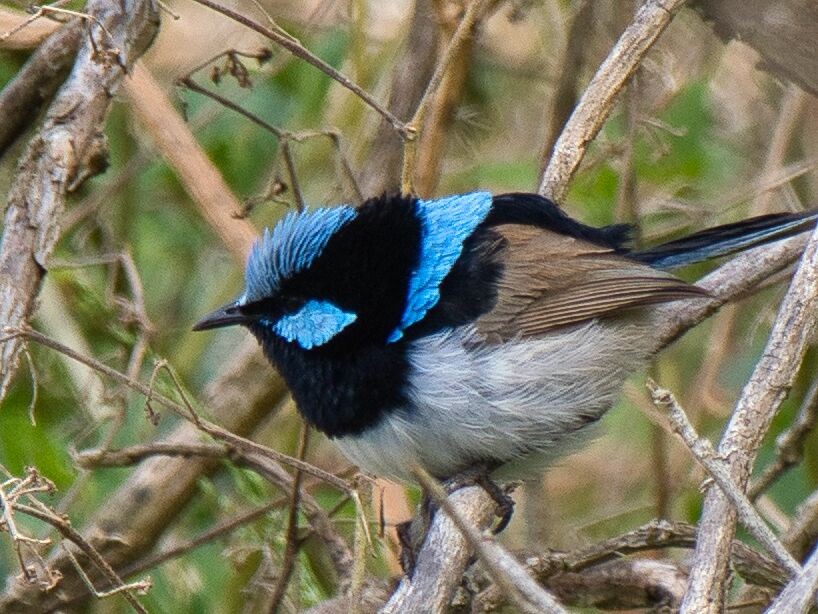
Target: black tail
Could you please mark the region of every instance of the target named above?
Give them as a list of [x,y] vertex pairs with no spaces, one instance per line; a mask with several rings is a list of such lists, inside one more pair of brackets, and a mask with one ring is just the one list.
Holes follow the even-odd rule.
[[743,221],[710,228],[651,248],[630,252],[630,257],[656,268],[666,269],[678,267],[708,259],[727,255],[760,245],[789,237],[813,228],[818,220],[818,210],[798,213],[784,213],[772,214],[751,218]]

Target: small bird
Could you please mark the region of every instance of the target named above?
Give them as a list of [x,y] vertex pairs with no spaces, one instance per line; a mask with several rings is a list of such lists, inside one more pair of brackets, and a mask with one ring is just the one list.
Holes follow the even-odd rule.
[[707,292],[674,276],[667,270],[784,238],[811,228],[818,216],[815,212],[772,214],[714,228],[642,251],[629,248],[629,226],[591,227],[569,217],[552,202],[535,194],[474,192],[428,200],[398,195],[370,199],[357,208],[345,205],[288,214],[256,242],[247,263],[244,293],[235,301],[201,319],[194,331],[238,324],[248,327],[290,388],[301,414],[311,425],[333,439],[350,460],[366,472],[406,482],[416,464],[443,480],[481,463],[490,469],[492,479],[504,480],[532,476],[583,439],[584,428],[598,420],[614,402],[624,379],[648,360],[653,348],[650,314],[658,304],[707,297]]

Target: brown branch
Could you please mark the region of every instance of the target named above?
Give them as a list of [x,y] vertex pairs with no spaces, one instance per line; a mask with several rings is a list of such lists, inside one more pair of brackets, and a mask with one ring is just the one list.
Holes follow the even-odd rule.
[[241,204],[207,156],[173,106],[167,96],[145,67],[138,63],[124,84],[124,91],[130,103],[129,107],[139,123],[144,127],[164,158],[177,174],[204,218],[211,226],[237,262],[243,265],[257,234],[254,228],[245,220],[236,220],[230,213],[241,209]]
[[[272,614],[278,611],[287,589],[295,566],[295,561],[299,546],[298,535],[298,518],[300,502],[302,495],[302,489],[303,474],[300,470],[296,470],[290,495],[284,552],[278,574],[278,578],[269,600],[269,610]],[[304,460],[309,440],[309,426],[306,422],[302,424],[297,456],[300,460]]]
[[[86,8],[113,35],[112,39],[95,26],[82,27],[87,35],[80,47],[74,70],[51,105],[42,126],[32,139],[18,166],[17,174],[9,194],[0,253],[0,270],[4,271],[4,282],[0,288],[0,328],[16,328],[26,325],[33,311],[40,284],[49,257],[59,236],[61,218],[67,193],[89,174],[102,169],[102,128],[110,106],[111,97],[126,70],[120,62],[123,57],[131,65],[150,41],[156,28],[156,15],[152,12],[153,2],[142,0],[128,0],[120,4],[93,0]],[[14,339],[0,347],[0,399],[4,396],[18,363],[21,340]]]
[[[720,443],[718,453],[727,460],[732,479],[741,488],[745,490],[755,456],[772,419],[789,390],[800,366],[808,341],[815,329],[815,317],[818,306],[818,232],[814,232],[808,243],[789,289],[782,303],[765,350],[743,392]],[[723,604],[730,541],[734,533],[736,517],[734,508],[719,489],[710,488],[706,497],[701,524],[701,531],[691,575],[691,583],[682,608],[684,612],[719,611]]]
[[[189,500],[198,492],[197,483],[216,466],[213,460],[162,457],[144,460],[93,515],[83,530],[96,549],[116,568],[127,566],[152,548],[173,518],[183,511]],[[207,405],[222,425],[238,434],[248,434],[276,410],[286,392],[283,382],[272,373],[253,341],[247,340],[236,355],[225,361],[226,368],[210,384],[206,393]],[[87,589],[71,571],[70,563],[58,552],[49,563],[64,575],[60,592],[43,593],[21,582],[10,581],[0,599],[0,612],[39,612],[58,609],[87,595]],[[201,431],[185,421],[163,438],[163,442],[195,444],[201,443]],[[259,372],[270,372],[268,377],[258,377]]]
[[0,92],[0,116],[3,120],[0,124],[0,155],[6,152],[16,138],[22,134],[37,115],[44,103],[52,98],[57,89],[64,81],[74,61],[85,27],[81,20],[73,20],[49,36],[29,58],[25,64]]
[[401,191],[404,195],[413,193],[413,177],[416,161],[418,140],[418,136],[424,128],[424,121],[428,110],[437,95],[441,84],[452,62],[458,55],[468,39],[472,36],[473,32],[489,0],[471,0],[451,38],[427,85],[423,95],[410,121],[406,124],[403,165],[401,173]]
[[[568,552],[524,553],[520,556],[535,579],[550,589],[560,585],[557,578],[565,574],[580,574],[632,554],[670,548],[694,548],[696,541],[696,527],[687,523],[654,520],[638,528],[580,549]],[[731,552],[731,561],[734,568],[748,583],[771,588],[779,588],[786,583],[789,575],[786,569],[737,540],[733,540]],[[490,585],[475,596],[472,607],[472,612],[487,612],[499,609],[506,604],[505,594],[496,586]],[[577,593],[576,598],[580,599],[582,595]]]
[[[113,568],[89,541],[73,528],[67,519],[52,512],[43,506],[32,507],[34,506],[17,503],[14,507],[18,511],[51,525],[66,539],[73,543],[88,557],[110,582],[113,587],[118,589],[127,588],[125,584]],[[136,612],[147,614],[147,610],[138,602],[130,589],[122,591],[124,597]]]
[[264,505],[255,508],[219,523],[215,526],[203,532],[192,539],[174,547],[163,550],[136,562],[123,569],[121,575],[127,577],[156,567],[167,561],[183,555],[203,545],[229,534],[241,527],[263,517],[270,512],[282,507],[287,501],[287,497],[281,497]]
[[[404,48],[393,69],[390,87],[389,108],[393,114],[399,117],[410,117],[419,103],[435,67],[435,55],[428,50],[438,48],[439,29],[437,25],[432,0],[415,0],[413,11]],[[386,124],[381,123],[379,127],[368,156],[367,171],[363,179],[363,191],[367,194],[378,194],[397,191],[401,187],[399,182],[402,160],[402,151],[403,139]]]
[[784,536],[783,540],[788,549],[797,559],[801,560],[815,548],[815,543],[818,536],[818,491],[814,491],[797,507],[796,511]]
[[82,468],[90,469],[104,467],[124,467],[133,465],[155,456],[169,456],[187,458],[193,457],[223,459],[229,457],[232,448],[223,444],[155,442],[150,444],[136,445],[116,450],[108,449],[86,450],[74,455],[73,460]]
[[38,18],[7,8],[0,8],[0,49],[15,50],[28,50],[36,47],[60,28],[61,24],[53,21]]
[[654,42],[670,22],[673,16],[684,4],[684,0],[647,0],[639,9],[632,24],[627,28],[600,67],[583,94],[554,146],[553,153],[543,174],[538,193],[558,202],[564,197],[569,182],[578,168],[588,145],[598,133],[611,111],[617,96]]

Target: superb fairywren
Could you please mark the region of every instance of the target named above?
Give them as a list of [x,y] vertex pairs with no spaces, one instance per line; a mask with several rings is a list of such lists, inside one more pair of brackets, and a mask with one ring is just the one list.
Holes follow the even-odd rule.
[[635,251],[628,248],[628,226],[590,227],[572,219],[549,201],[536,195],[477,192],[428,200],[400,196],[371,199],[358,208],[344,205],[287,215],[255,244],[247,264],[245,292],[235,301],[205,317],[193,329],[200,330],[235,324],[245,325],[258,339],[267,357],[284,377],[305,420],[335,440],[351,461],[370,473],[407,480],[415,462],[440,479],[450,477],[478,462],[497,468],[494,477],[519,477],[533,472],[561,453],[611,406],[624,379],[648,359],[652,347],[649,315],[655,304],[706,296],[705,292],[666,271],[672,268],[772,241],[806,230],[815,223],[816,213],[770,215],[707,230],[651,249]]

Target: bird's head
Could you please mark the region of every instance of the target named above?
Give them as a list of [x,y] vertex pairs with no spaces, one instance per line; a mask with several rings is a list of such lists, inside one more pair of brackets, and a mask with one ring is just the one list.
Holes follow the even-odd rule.
[[[194,326],[196,331],[238,324],[248,327],[260,341],[296,345],[305,350],[337,348],[348,349],[357,345],[393,343],[401,339],[406,328],[422,318],[438,299],[439,285],[460,252],[466,233],[457,236],[457,227],[466,211],[473,220],[468,225],[471,231],[485,213],[473,214],[474,195],[461,205],[396,196],[372,199],[358,208],[343,205],[287,215],[271,230],[266,230],[253,248],[246,269],[244,292],[239,298],[206,316]],[[480,197],[483,209],[487,209],[490,195]],[[430,240],[438,245],[433,254],[429,253]]]

